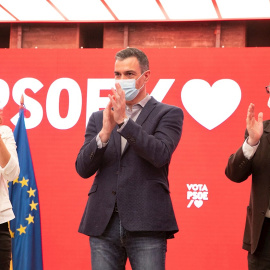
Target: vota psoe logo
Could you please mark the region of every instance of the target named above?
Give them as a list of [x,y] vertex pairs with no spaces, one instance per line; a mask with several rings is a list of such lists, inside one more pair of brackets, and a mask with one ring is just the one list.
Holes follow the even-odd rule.
[[187,207],[188,208],[189,208],[193,205],[198,208],[202,207],[204,203],[204,201],[207,201],[208,199],[208,189],[206,185],[207,184],[187,184],[187,190],[188,188],[187,195],[187,200],[189,201]]
[[211,86],[207,81],[199,79],[192,79],[185,84],[182,90],[181,95],[182,102],[185,108],[190,115],[200,124],[209,130],[211,130],[218,126],[231,116],[238,106],[241,100],[241,90],[239,85],[234,80],[228,79],[222,79],[217,81]]

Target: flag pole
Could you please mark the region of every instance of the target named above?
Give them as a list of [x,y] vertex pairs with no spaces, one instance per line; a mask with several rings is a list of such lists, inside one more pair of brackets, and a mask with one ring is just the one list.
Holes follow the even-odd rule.
[[24,96],[22,93],[20,101],[20,109],[24,108],[25,107],[24,102]]

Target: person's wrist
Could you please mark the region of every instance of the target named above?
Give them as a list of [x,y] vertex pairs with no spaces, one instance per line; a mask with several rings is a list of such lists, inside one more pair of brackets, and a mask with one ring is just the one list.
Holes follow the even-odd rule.
[[123,124],[124,124],[126,119],[128,118],[124,117],[121,122],[120,120],[119,122],[121,123],[117,123],[119,128],[121,128]]
[[124,123],[124,121],[119,124],[118,125],[119,128],[121,128]]
[[101,138],[102,143],[104,143],[108,142],[108,141],[110,137],[110,132],[107,132],[103,130],[101,130],[99,134],[100,140]]
[[253,139],[249,137],[247,141],[247,142],[250,146],[254,146],[258,144],[259,140]]

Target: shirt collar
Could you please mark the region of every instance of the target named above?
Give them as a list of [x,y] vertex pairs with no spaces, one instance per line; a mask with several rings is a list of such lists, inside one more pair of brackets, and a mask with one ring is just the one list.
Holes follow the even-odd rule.
[[151,98],[151,97],[148,93],[145,98],[141,100],[138,104],[142,106],[143,108]]
[[127,111],[128,110],[131,110],[131,112],[133,108],[139,107],[143,108],[151,98],[151,96],[147,93],[145,98],[144,98],[139,102],[135,104],[130,108],[132,109],[129,109],[129,106],[126,106]]

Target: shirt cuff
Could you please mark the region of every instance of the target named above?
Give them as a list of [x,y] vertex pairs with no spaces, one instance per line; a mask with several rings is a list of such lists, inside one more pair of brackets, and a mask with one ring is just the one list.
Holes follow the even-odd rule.
[[102,142],[100,138],[99,133],[96,137],[96,140],[98,148],[100,149],[106,146],[107,146],[107,145],[109,141],[105,143]]
[[250,160],[254,155],[260,143],[260,140],[257,145],[253,146],[251,146],[247,143],[248,137],[244,142],[242,147],[243,153],[246,158]]

